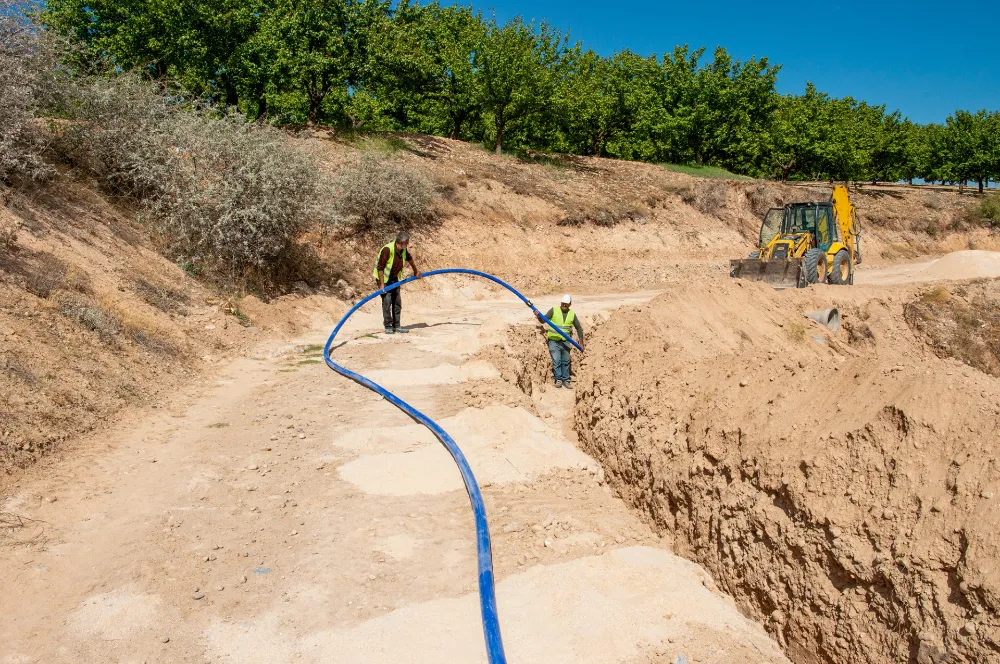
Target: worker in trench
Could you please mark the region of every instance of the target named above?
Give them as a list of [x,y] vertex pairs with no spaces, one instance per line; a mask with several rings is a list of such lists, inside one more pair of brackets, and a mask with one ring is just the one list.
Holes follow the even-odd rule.
[[[571,387],[571,345],[559,334],[548,326],[542,318],[538,316],[539,322],[543,324],[543,332],[545,332],[552,361],[554,379],[556,388]],[[569,294],[564,294],[559,307],[550,309],[545,315],[552,323],[563,331],[568,337],[572,337],[575,329],[577,340],[582,350],[584,346],[584,338],[582,326],[579,318],[571,308],[572,298]]]
[[398,282],[401,278],[405,265],[408,263],[414,275],[419,279],[423,277],[414,261],[413,253],[408,249],[409,234],[405,232],[399,232],[395,239],[382,247],[379,253],[374,271],[374,276],[381,298],[385,334],[406,333],[410,331],[401,326],[401,288],[396,288],[386,293],[386,287]]

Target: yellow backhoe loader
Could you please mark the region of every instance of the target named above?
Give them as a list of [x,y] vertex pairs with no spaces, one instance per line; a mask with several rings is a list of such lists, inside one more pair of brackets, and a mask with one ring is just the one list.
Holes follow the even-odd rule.
[[792,203],[780,208],[772,208],[765,215],[759,236],[758,249],[750,254],[749,258],[730,260],[730,277],[767,282],[779,288],[792,287],[802,288],[815,283],[846,285],[853,283],[855,266],[861,263],[860,243],[861,225],[845,185],[836,185],[829,202]]

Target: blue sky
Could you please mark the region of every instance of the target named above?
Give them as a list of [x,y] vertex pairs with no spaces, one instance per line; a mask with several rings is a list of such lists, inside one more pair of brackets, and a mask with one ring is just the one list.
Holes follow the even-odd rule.
[[889,2],[842,0],[838,2],[749,2],[690,0],[684,2],[641,0],[598,2],[591,0],[550,0],[542,4],[522,0],[474,0],[474,6],[488,15],[494,9],[500,22],[519,14],[528,19],[544,19],[605,56],[626,48],[643,55],[668,51],[678,44],[707,47],[709,54],[719,44],[739,59],[764,56],[783,66],[777,83],[780,93],[801,92],[808,80],[814,82],[820,90],[839,97],[849,95],[873,104],[884,104],[917,122],[941,122],[956,109],[1000,109],[1000,33],[991,3]]

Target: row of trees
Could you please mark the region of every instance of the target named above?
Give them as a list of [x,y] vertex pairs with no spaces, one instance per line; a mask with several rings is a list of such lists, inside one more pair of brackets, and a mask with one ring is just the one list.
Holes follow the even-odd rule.
[[1000,176],[1000,113],[958,111],[943,124],[919,125],[853,98],[833,98],[809,86],[802,95],[778,95],[775,86],[780,67],[763,58],[738,61],[720,47],[708,59],[703,49],[678,48],[661,56],[642,57],[627,50],[604,58],[549,26],[515,18],[502,25],[470,8],[370,0],[47,0],[41,19],[46,25],[80,45],[79,57],[120,70],[140,70],[164,84],[175,83],[205,101],[237,108],[251,119],[279,124],[326,124],[340,127],[423,132],[488,143],[497,150],[526,148],[650,161],[718,165],[743,174],[788,178],[978,180],[981,186]]

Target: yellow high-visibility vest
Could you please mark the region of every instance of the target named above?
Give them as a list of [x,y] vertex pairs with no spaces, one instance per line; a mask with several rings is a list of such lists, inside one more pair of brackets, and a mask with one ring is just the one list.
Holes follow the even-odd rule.
[[[554,307],[551,319],[552,323],[564,331],[567,336],[571,336],[571,332],[573,328],[575,320],[575,314],[571,309],[567,312],[564,319],[561,307]],[[549,328],[547,335],[548,340],[553,340],[560,341],[565,340],[557,332]]]
[[[389,248],[389,257],[384,270],[384,278],[385,282],[389,281],[392,266],[394,262],[395,252],[395,241],[392,241],[382,247],[377,255],[373,275],[377,282],[379,278],[378,271],[378,262],[383,249]],[[400,272],[401,275],[404,268],[405,270],[405,264],[408,258],[407,250],[403,249],[401,253],[401,259],[404,265]]]

